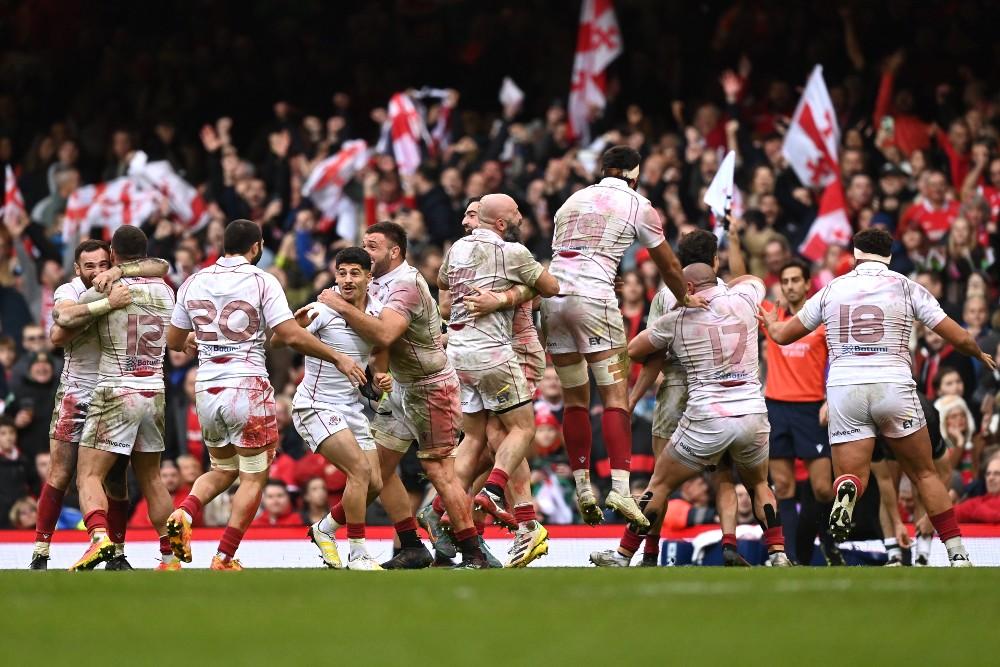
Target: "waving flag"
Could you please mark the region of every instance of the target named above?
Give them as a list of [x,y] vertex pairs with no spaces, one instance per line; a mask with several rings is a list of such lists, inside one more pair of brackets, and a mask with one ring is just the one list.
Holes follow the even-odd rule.
[[159,192],[145,189],[130,177],[120,177],[108,182],[80,187],[73,192],[68,199],[63,224],[63,239],[75,239],[88,235],[92,228],[96,226],[105,227],[110,234],[123,225],[139,225],[155,213],[164,197]]
[[388,107],[388,118],[383,127],[382,135],[375,151],[386,154],[391,140],[392,150],[400,173],[406,175],[415,173],[421,161],[420,140],[431,141],[423,118],[410,98],[403,92],[392,95]]
[[167,160],[149,162],[146,153],[138,150],[129,165],[129,176],[135,179],[138,185],[145,190],[158,192],[167,199],[170,209],[191,231],[196,232],[206,225],[210,219],[206,203],[200,192],[177,173]]
[[811,187],[824,187],[839,177],[838,152],[840,133],[833,105],[822,75],[822,67],[817,65],[813,70],[788,128],[782,148],[782,153],[804,185]]
[[16,224],[19,217],[26,212],[24,201],[16,180],[12,167],[8,164],[6,167],[5,182],[5,189],[3,211],[3,219],[5,223],[9,225]]
[[705,193],[703,200],[710,207],[715,223],[715,233],[721,239],[724,228],[726,214],[732,210],[736,190],[734,185],[735,151],[729,151],[723,160]]
[[823,259],[828,248],[832,245],[836,245],[845,247],[849,244],[852,234],[852,228],[846,212],[845,200],[842,187],[839,178],[833,180],[826,188],[820,200],[818,215],[811,226],[807,236],[799,249],[801,255],[814,262]]
[[580,21],[572,75],[568,109],[570,135],[581,139],[582,144],[589,144],[589,110],[593,106],[603,109],[606,103],[605,93],[606,87],[605,70],[610,63],[622,53],[622,40],[613,6],[611,0],[583,0],[581,8]]
[[366,142],[362,140],[353,140],[344,143],[339,152],[317,164],[302,187],[302,195],[309,198],[325,217],[331,220],[337,218],[344,187],[367,162],[369,158],[369,151]]

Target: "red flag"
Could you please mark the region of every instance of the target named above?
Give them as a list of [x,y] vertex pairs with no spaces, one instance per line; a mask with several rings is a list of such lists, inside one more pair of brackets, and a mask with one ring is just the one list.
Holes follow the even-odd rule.
[[622,40],[613,6],[611,0],[583,0],[568,105],[569,131],[571,136],[580,138],[585,145],[590,140],[588,119],[590,108],[594,106],[603,109],[606,102],[605,93],[606,89],[605,68],[622,53]]
[[175,171],[168,161],[162,160],[149,162],[146,154],[142,151],[137,151],[130,163],[129,174],[140,185],[143,190],[157,192],[166,198],[171,211],[193,232],[197,232],[210,221],[210,214],[205,201],[198,189],[188,182]]
[[[428,136],[426,127],[423,119],[410,98],[404,93],[396,93],[391,97],[388,107],[388,118],[387,123],[394,156],[401,174],[408,175],[415,173],[421,161],[420,140]],[[380,141],[379,150],[383,151],[385,147],[385,141]]]
[[15,225],[22,214],[26,214],[26,210],[23,198],[18,186],[12,167],[8,164],[6,167],[5,188],[3,211],[3,219],[6,225]]
[[72,239],[81,237],[89,233],[92,227],[97,226],[105,227],[111,234],[122,225],[140,225],[156,212],[163,198],[159,192],[143,189],[132,177],[120,177],[108,182],[80,187],[69,196],[64,217],[63,232],[64,239]]
[[817,65],[813,70],[788,128],[782,148],[782,153],[802,183],[809,187],[823,187],[839,177],[838,152],[840,133],[831,99],[822,76],[822,67]]
[[812,261],[820,261],[824,256],[829,246],[834,245],[845,247],[851,242],[852,228],[847,215],[843,190],[839,179],[834,179],[826,188],[821,198],[817,217],[811,226],[807,237],[799,249],[800,254]]
[[334,155],[320,162],[314,167],[302,188],[302,195],[309,198],[325,217],[332,220],[338,217],[343,188],[368,161],[369,153],[367,143],[362,140],[352,140],[344,143],[340,151]]

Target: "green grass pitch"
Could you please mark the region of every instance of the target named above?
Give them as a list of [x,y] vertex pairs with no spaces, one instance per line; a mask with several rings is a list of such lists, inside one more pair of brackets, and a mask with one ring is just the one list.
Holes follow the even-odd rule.
[[766,569],[674,568],[615,570],[538,568],[521,571],[454,572],[442,571],[360,573],[320,570],[260,570],[226,574],[206,571],[106,573],[0,572],[0,607],[5,615],[1,664],[14,665],[259,665],[558,665],[570,663],[607,666],[642,665],[792,665],[1000,665],[997,637],[1000,632],[1000,569],[799,568],[783,571]]

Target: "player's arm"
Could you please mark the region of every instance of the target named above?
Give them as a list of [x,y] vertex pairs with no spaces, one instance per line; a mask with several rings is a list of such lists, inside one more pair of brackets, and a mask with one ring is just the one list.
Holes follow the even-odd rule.
[[993,371],[997,366],[996,361],[992,356],[981,350],[972,335],[965,329],[960,326],[950,317],[945,317],[942,321],[932,328],[934,332],[938,334],[960,352],[971,357],[976,358]]
[[440,289],[438,297],[439,309],[439,313],[442,320],[446,322],[450,319],[452,300],[451,291],[446,289]]
[[739,232],[742,225],[731,216],[728,216],[729,226],[727,234],[727,238],[729,243],[729,269],[731,280],[735,278],[741,277],[747,274],[747,269],[745,260],[742,249],[742,243]]
[[695,307],[704,308],[708,304],[702,296],[688,294],[682,273],[682,268],[678,259],[669,244],[665,241],[654,247],[648,249],[650,256],[657,268],[667,287],[675,297],[678,303],[688,307]]
[[663,350],[664,348],[657,339],[651,335],[651,331],[648,328],[640,333],[628,343],[627,351],[630,358],[633,362],[645,363],[648,357]]
[[664,356],[654,356],[647,359],[643,364],[636,382],[631,391],[629,397],[629,412],[632,412],[637,404],[647,392],[661,372],[665,361]]
[[323,343],[318,339],[298,325],[293,319],[288,319],[273,327],[272,343],[287,345],[302,354],[330,362],[343,374],[356,385],[365,383],[367,378],[364,370],[347,355],[337,351]]
[[376,347],[372,349],[369,364],[370,367],[373,372],[374,384],[378,389],[384,392],[389,392],[392,388],[392,379],[388,372],[389,353],[388,348]]
[[392,308],[384,307],[378,319],[368,315],[355,307],[333,290],[327,289],[320,294],[319,301],[341,315],[351,329],[368,342],[379,347],[388,347],[405,333],[409,323],[407,318]]
[[782,322],[778,322],[776,309],[766,311],[762,306],[758,306],[758,320],[761,326],[765,329],[772,340],[779,345],[788,345],[802,338],[810,332],[798,317],[792,317]]
[[106,293],[112,284],[124,277],[146,277],[155,278],[165,276],[169,270],[169,264],[166,260],[158,258],[144,258],[137,260],[126,262],[115,266],[99,274],[94,278],[93,285],[97,291]]
[[186,348],[189,336],[193,335],[193,331],[189,329],[185,329],[178,327],[171,323],[168,328],[166,340],[167,347],[171,350],[178,352],[183,352]]
[[95,319],[104,315],[111,311],[124,307],[132,303],[132,297],[127,286],[120,284],[115,284],[108,295],[104,296],[95,290],[87,290],[80,302],[53,311],[54,322],[61,327],[69,329],[84,327]]
[[759,284],[762,293],[765,289],[763,280],[752,274],[745,274],[731,279],[726,285],[731,288],[744,283],[751,283],[755,282]]

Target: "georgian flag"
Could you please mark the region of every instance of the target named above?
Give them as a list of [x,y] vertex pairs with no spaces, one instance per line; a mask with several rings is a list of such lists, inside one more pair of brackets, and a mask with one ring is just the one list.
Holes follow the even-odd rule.
[[387,153],[391,139],[392,150],[400,173],[404,175],[413,175],[421,163],[421,139],[430,143],[430,138],[423,118],[408,95],[401,92],[393,95],[390,99],[388,107],[388,118],[382,129],[382,134],[375,150],[380,153]]
[[811,261],[815,262],[823,259],[828,248],[832,245],[846,247],[850,242],[852,234],[852,228],[846,212],[845,198],[840,180],[836,178],[826,187],[821,198],[817,217],[812,224],[805,240],[799,248],[799,253]]
[[107,182],[80,187],[73,192],[68,199],[63,224],[63,239],[76,239],[88,235],[92,228],[98,226],[106,228],[110,234],[123,225],[140,225],[157,211],[163,199],[163,195],[158,192],[144,188],[136,182],[135,178],[125,176]]
[[725,215],[733,211],[735,201],[739,194],[734,184],[735,160],[735,151],[729,151],[723,160],[705,193],[703,200],[710,208],[714,221],[714,230],[717,237],[721,240],[724,232]]
[[142,189],[158,193],[167,199],[170,210],[193,232],[197,232],[210,221],[210,214],[202,194],[175,171],[168,161],[163,160],[148,162],[148,156],[142,151],[137,151],[130,163],[128,173]]
[[606,103],[605,93],[606,87],[605,68],[623,52],[622,40],[613,6],[611,0],[582,0],[580,22],[572,75],[568,107],[569,133],[571,137],[579,138],[584,146],[590,142],[588,117],[590,107],[595,106],[603,109]]
[[21,214],[25,214],[26,210],[23,198],[18,186],[12,167],[8,164],[6,167],[5,182],[5,189],[3,205],[3,220],[5,224],[10,225],[16,224]]
[[799,102],[785,136],[782,153],[802,183],[808,187],[824,187],[839,178],[838,149],[840,137],[835,111],[822,75],[822,67],[816,64],[809,78],[803,95]]
[[339,217],[343,188],[369,160],[370,152],[364,139],[344,142],[340,151],[320,162],[314,167],[302,188],[301,195],[309,198],[325,218],[332,220]]

